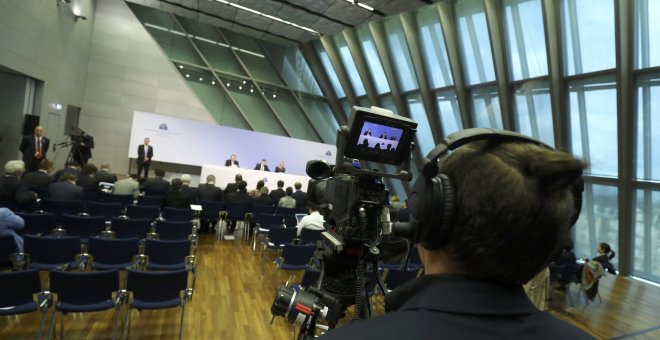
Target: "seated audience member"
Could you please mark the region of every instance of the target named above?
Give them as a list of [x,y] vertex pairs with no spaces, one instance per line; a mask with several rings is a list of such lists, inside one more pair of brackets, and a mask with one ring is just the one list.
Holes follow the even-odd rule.
[[296,200],[296,207],[306,207],[307,205],[307,193],[301,190],[302,186],[303,185],[299,182],[295,182],[294,185],[295,190],[292,194],[291,196]]
[[[238,185],[238,191],[230,193],[225,196],[226,203],[241,204],[250,203],[251,199],[246,189],[247,185],[246,181],[241,181]],[[228,224],[229,233],[233,233],[236,228],[236,221],[229,221]]]
[[110,173],[110,164],[108,163],[101,163],[100,168],[95,177],[99,182],[111,183],[115,183],[117,181],[117,177],[114,173]]
[[187,197],[190,203],[193,204],[197,203],[197,188],[191,187],[190,186],[191,180],[191,176],[188,174],[182,174],[181,176],[182,186],[181,190]]
[[74,174],[68,173],[63,173],[58,182],[51,183],[48,188],[49,198],[57,200],[85,200],[84,189],[76,184],[77,178]]
[[308,204],[307,208],[308,208],[309,215],[303,217],[297,225],[297,236],[301,236],[302,229],[325,230],[324,224],[325,222],[323,217],[317,210],[316,206],[312,204]]
[[275,204],[278,204],[280,199],[285,196],[286,196],[286,192],[283,190],[284,186],[284,182],[282,180],[278,180],[277,185],[277,189],[273,190],[270,192],[270,196],[273,200]]
[[257,183],[256,188],[254,189],[249,191],[249,195],[253,198],[259,197],[261,194],[261,188],[264,187],[265,184],[263,180],[259,180]]
[[90,191],[99,191],[99,183],[96,179],[95,176],[98,171],[97,166],[91,163],[86,163],[88,164],[83,165],[81,169],[81,175],[79,176],[76,184],[81,187],[85,190]]
[[550,274],[550,279],[557,289],[565,290],[567,284],[571,282],[574,278],[573,275],[577,275],[576,257],[574,251],[574,243],[572,239],[568,239],[562,243],[565,244],[559,253],[555,255],[552,262],[549,266]]
[[602,242],[597,247],[598,256],[594,257],[591,261],[598,261],[602,266],[608,273],[616,275],[617,273],[611,261],[615,256],[617,254],[613,251],[608,243]]
[[568,240],[567,239],[566,244],[562,250],[560,255],[556,262],[554,262],[558,265],[572,265],[576,264],[577,259],[575,254],[574,251],[574,244],[573,240]]
[[286,173],[285,164],[282,160],[277,166],[275,169],[275,172],[278,173]]
[[12,235],[15,241],[18,251],[19,252],[23,252],[23,238],[15,231],[22,229],[24,226],[24,220],[19,216],[15,214],[9,209],[5,207],[0,207],[0,235]]
[[25,170],[24,162],[19,160],[11,160],[6,163],[4,167],[4,174],[0,179],[0,206],[4,206],[16,211],[25,204],[27,204],[35,200],[36,196],[33,191],[29,190],[28,186],[21,178]]
[[23,181],[27,184],[29,188],[34,189],[47,189],[49,184],[55,181],[55,177],[49,174],[53,172],[53,162],[47,159],[42,159],[39,163],[37,171],[24,173],[22,177]]
[[286,195],[280,199],[278,203],[278,207],[287,208],[295,208],[296,204],[296,200],[290,195],[293,193],[293,189],[291,187],[287,187],[285,193]]
[[141,189],[147,195],[160,196],[166,194],[170,189],[170,182],[169,182],[163,178],[165,175],[165,171],[161,169],[155,169],[154,173],[156,177],[146,179],[146,181],[142,184]]
[[223,193],[221,189],[216,186],[215,185],[216,180],[215,176],[211,174],[207,176],[207,183],[198,185],[197,192],[199,201],[205,200],[208,201],[222,201],[223,197]]
[[224,195],[226,198],[228,194],[235,192],[238,190],[238,184],[243,181],[242,179],[242,175],[240,174],[236,174],[235,177],[235,182],[233,183],[228,183],[225,189],[224,190]]
[[424,275],[395,289],[385,297],[385,306],[389,312],[383,316],[359,321],[329,331],[322,339],[435,339],[593,339],[587,333],[534,307],[521,287],[547,266],[560,240],[565,238],[576,210],[572,188],[582,174],[585,164],[567,154],[532,143],[520,142],[476,141],[459,147],[439,161],[440,175],[432,179],[445,189],[450,180],[453,184],[452,203],[442,206],[452,208],[453,218],[438,220],[428,210],[437,208],[441,202],[431,202],[413,190],[409,198],[412,222],[421,224],[421,240],[418,250],[425,269]]
[[272,206],[274,205],[274,201],[270,198],[269,194],[269,190],[268,187],[263,186],[260,190],[260,196],[257,197],[252,199],[252,204],[255,205],[261,205],[268,206],[268,205]]
[[170,190],[166,193],[164,197],[162,202],[161,207],[168,207],[184,209],[189,209],[191,203],[188,197],[188,195],[182,192],[182,183],[181,179],[174,178],[172,181]]
[[81,167],[80,163],[73,161],[71,161],[66,164],[65,168],[59,170],[54,174],[55,180],[56,181],[60,181],[60,177],[65,173],[69,173],[75,175],[77,179],[80,176],[81,172],[80,167]]
[[130,174],[129,176],[123,179],[119,180],[115,182],[113,187],[111,193],[117,195],[131,195],[135,198],[139,197],[140,188],[138,180],[138,174]]

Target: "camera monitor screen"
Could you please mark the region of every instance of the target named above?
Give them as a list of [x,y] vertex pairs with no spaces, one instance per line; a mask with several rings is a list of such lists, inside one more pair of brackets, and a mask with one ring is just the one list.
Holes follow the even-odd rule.
[[365,121],[362,127],[358,141],[357,147],[370,148],[377,150],[382,150],[395,152],[404,130],[398,128]]

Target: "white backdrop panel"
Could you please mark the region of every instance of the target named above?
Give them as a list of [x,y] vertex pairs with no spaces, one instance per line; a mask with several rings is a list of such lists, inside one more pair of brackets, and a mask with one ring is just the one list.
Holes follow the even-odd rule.
[[294,187],[295,182],[300,182],[302,185],[302,191],[307,191],[307,187],[310,177],[297,175],[261,171],[246,169],[240,169],[229,167],[214,165],[203,165],[200,177],[200,183],[205,183],[207,175],[212,174],[216,177],[216,186],[224,189],[228,183],[233,183],[235,180],[235,175],[239,173],[248,184],[248,191],[254,189],[259,180],[264,180],[265,186],[272,190],[277,189],[277,181],[280,180],[284,181],[284,188],[289,187]]

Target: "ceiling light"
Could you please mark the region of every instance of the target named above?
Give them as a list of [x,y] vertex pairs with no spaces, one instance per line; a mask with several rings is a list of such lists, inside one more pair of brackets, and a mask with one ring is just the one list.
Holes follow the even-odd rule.
[[203,81],[203,78],[201,77],[200,76],[199,81]]
[[242,85],[239,85],[238,89],[241,90],[242,90]]
[[224,0],[216,0],[217,2],[249,12],[253,14],[265,17],[273,20],[282,23],[307,31],[319,36],[322,34],[314,30],[283,19],[253,9],[234,3]]
[[212,83],[210,84],[215,85],[215,81],[214,80],[210,82]]
[[246,84],[246,81],[244,79],[242,83],[245,84]]
[[353,5],[356,5],[362,8],[373,12],[374,10],[374,8],[365,4],[361,2],[359,2],[355,0],[344,0],[347,2]]
[[229,87],[230,87],[230,82],[227,82],[226,86]]
[[252,87],[251,86],[250,92],[253,93],[254,92],[254,88]]
[[74,17],[74,21],[77,22],[80,20],[87,20],[87,17],[80,15],[75,15]]
[[182,69],[183,69],[183,65],[179,65],[179,68]]
[[185,77],[188,78],[191,76],[188,74],[186,74]]

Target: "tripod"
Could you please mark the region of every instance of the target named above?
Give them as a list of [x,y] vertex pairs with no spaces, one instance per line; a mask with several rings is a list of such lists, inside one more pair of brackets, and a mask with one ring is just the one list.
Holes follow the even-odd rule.
[[70,138],[70,142],[66,144],[71,146],[69,153],[67,157],[65,165],[66,164],[68,164],[72,162],[77,162],[84,166],[83,161],[82,153],[79,146],[80,140],[79,136],[71,135]]

